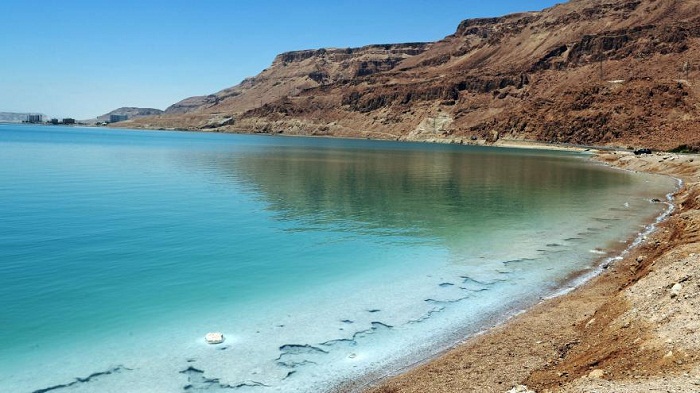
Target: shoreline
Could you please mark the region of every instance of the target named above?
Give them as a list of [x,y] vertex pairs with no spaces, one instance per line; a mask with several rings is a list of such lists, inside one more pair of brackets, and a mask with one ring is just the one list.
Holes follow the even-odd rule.
[[[656,277],[648,277],[657,265],[672,265],[675,273],[689,269],[676,269],[669,256],[690,248],[680,263],[692,267],[688,260],[700,260],[700,236],[685,238],[680,220],[686,221],[700,218],[694,197],[700,193],[700,156],[665,153],[637,157],[627,151],[602,151],[596,148],[559,146],[559,150],[595,151],[595,160],[620,169],[671,176],[681,181],[679,188],[673,195],[672,207],[648,226],[649,230],[629,242],[615,257],[604,259],[594,271],[584,274],[582,281],[569,290],[566,284],[555,294],[487,329],[477,333],[436,356],[363,386],[359,390],[374,393],[403,392],[449,392],[473,389],[486,392],[507,392],[516,387],[526,392],[525,386],[537,392],[582,392],[593,387],[598,391],[647,390],[653,385],[684,386],[691,380],[700,384],[700,356],[689,355],[689,350],[676,351],[691,359],[677,359],[672,350],[667,350],[653,334],[632,334],[631,342],[620,340],[619,328],[632,333],[630,326],[643,325],[654,331],[654,326],[640,316],[616,326],[600,322],[613,322],[630,312],[639,313],[636,304],[625,299],[629,292],[639,290],[641,283],[655,282]],[[629,368],[629,359],[621,355],[643,348],[646,354],[650,346],[657,349],[651,353],[652,365],[641,363]],[[669,292],[683,283],[669,283],[662,293],[651,293],[647,287],[644,296],[657,300],[655,307],[680,297]],[[512,148],[557,148],[552,145],[533,142],[508,141],[497,146]],[[680,369],[687,371],[690,363],[695,367],[694,377],[685,372],[678,381],[668,381]],[[600,341],[606,328],[612,329],[614,339]],[[682,317],[692,317],[692,310],[674,313]],[[691,296],[700,291],[700,282],[693,287]],[[680,281],[692,281],[693,274],[686,274]],[[700,352],[700,341],[695,349]],[[594,333],[598,327],[604,330]]]
[[[508,383],[501,381],[498,386],[493,388],[488,385],[463,383],[457,387],[446,387],[445,379],[453,380],[456,373],[451,371],[446,374],[434,371],[431,367],[458,352],[464,347],[473,348],[475,341],[483,341],[497,333],[497,331],[510,329],[524,319],[530,319],[533,313],[542,308],[554,308],[558,302],[571,296],[576,296],[586,287],[597,281],[610,272],[603,267],[607,258],[602,257],[592,270],[583,273],[579,276],[562,281],[562,286],[550,296],[545,298],[533,305],[522,310],[516,310],[498,319],[492,324],[486,325],[484,329],[479,331],[432,357],[417,362],[398,371],[400,375],[393,375],[371,382],[366,380],[357,384],[354,388],[361,390],[369,387],[371,392],[436,391],[458,391],[466,386],[483,391],[506,392],[511,388]],[[658,162],[667,161],[663,166],[669,162],[678,162],[681,156],[685,162],[689,157],[695,157],[695,161],[700,162],[700,156],[682,156],[667,153],[658,153],[650,156],[636,157],[629,151],[620,151],[601,153],[600,149],[593,147],[559,145],[530,141],[509,141],[486,146],[509,148],[540,149],[583,152],[588,150],[597,155],[599,162],[626,170],[641,171],[643,167]],[[418,370],[428,369],[430,376],[439,378],[429,389],[421,388],[423,382],[417,383],[418,388],[412,388],[414,381],[393,383],[405,379],[408,374],[414,378]],[[537,356],[548,358],[545,363],[526,368],[532,372],[525,378],[518,378],[515,386],[525,384],[534,388],[538,387],[527,380],[531,375],[540,371],[546,371],[551,364],[557,363],[559,358],[548,356]],[[510,363],[505,362],[500,366],[490,371],[507,374],[507,366],[517,366],[519,360],[532,354],[524,350],[509,352]],[[585,344],[583,340],[574,339],[562,344],[559,351],[565,354],[572,352],[578,347]],[[664,174],[684,179],[687,188],[688,176],[696,182],[700,172],[696,166],[694,174],[687,174],[671,172]],[[645,244],[638,244],[633,248],[634,237],[620,247],[621,253],[629,249],[631,254],[637,252]],[[646,165],[636,166],[622,160],[629,157]],[[495,349],[492,342],[485,344],[476,344],[482,346],[484,351],[491,351]],[[623,261],[612,261],[610,267],[613,271]],[[680,206],[679,196],[684,190],[676,191],[675,204]],[[652,169],[646,168],[648,172],[661,173],[663,168]],[[480,359],[489,358],[488,352],[481,352]],[[553,391],[546,386],[543,390],[537,389],[537,391]],[[544,342],[548,337],[545,331],[543,339],[538,341]],[[576,324],[580,322],[574,318],[568,318]],[[476,370],[476,373],[483,374],[489,372]],[[567,372],[557,371],[563,375],[571,375]],[[453,365],[457,362],[452,358],[449,362]],[[656,224],[660,226],[668,221],[669,216],[665,222]],[[506,339],[501,343],[509,343]],[[515,348],[518,343],[512,343]],[[369,382],[370,386],[364,383]],[[655,232],[659,231],[658,227]]]

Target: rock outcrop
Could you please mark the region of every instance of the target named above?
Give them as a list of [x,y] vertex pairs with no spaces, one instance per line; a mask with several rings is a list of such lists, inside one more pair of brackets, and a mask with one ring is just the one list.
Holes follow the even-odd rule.
[[[189,98],[169,108],[163,116],[140,119],[124,126],[152,128],[183,128],[221,131],[343,136],[469,143],[483,143],[501,139],[527,139],[563,143],[650,147],[661,149],[700,145],[700,71],[700,0],[574,0],[542,11],[463,21],[454,33],[437,42],[367,46],[362,48],[306,50],[279,54],[269,68],[236,86],[208,96]],[[440,119],[440,127],[427,127],[432,119]]]
[[111,115],[119,115],[124,116],[128,119],[137,119],[142,117],[146,117],[159,115],[163,113],[163,111],[158,109],[152,108],[124,107],[122,107],[92,119],[84,120],[80,122],[90,124],[98,122],[111,122]]
[[372,45],[360,48],[306,50],[282,53],[275,58],[271,66],[255,77],[248,78],[238,85],[207,96],[191,97],[177,103],[166,109],[165,114],[208,113],[213,111],[239,113],[271,103],[285,97],[296,96],[305,91],[323,86],[350,81],[384,71],[389,71],[406,58],[422,53],[428,48],[429,44],[414,43],[408,44]]

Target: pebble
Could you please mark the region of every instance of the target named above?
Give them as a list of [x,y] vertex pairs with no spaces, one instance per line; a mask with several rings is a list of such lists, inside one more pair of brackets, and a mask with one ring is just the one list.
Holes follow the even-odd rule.
[[205,336],[205,341],[210,344],[218,344],[224,342],[225,339],[222,333],[218,332],[210,332],[212,333],[207,333]]
[[604,375],[604,371],[600,369],[595,369],[588,374],[589,378],[597,379],[601,379]]
[[595,323],[596,319],[594,318],[593,318],[587,322],[585,326],[585,328],[587,328],[594,323]]
[[675,283],[671,289],[670,294],[670,296],[673,298],[677,297],[680,293],[683,287],[680,283]]
[[507,393],[536,393],[536,392],[528,388],[527,386],[523,385],[518,385],[514,387],[506,392]]

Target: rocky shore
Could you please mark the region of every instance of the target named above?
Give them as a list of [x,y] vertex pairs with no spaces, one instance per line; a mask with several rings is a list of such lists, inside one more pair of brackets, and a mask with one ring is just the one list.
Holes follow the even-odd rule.
[[602,274],[566,295],[546,300],[524,313],[467,341],[433,360],[368,388],[370,393],[409,392],[452,392],[467,391],[490,392],[645,392],[649,391],[682,392],[700,391],[700,317],[696,311],[700,306],[700,156],[664,153],[636,156],[629,152],[598,152],[596,159],[624,169],[669,175],[682,180],[684,186],[673,196],[675,209],[664,222],[621,260],[607,267]]

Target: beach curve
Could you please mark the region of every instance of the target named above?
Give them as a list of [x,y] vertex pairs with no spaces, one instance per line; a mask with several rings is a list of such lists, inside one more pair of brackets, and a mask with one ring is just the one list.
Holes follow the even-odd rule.
[[644,391],[659,386],[684,390],[695,388],[700,381],[699,340],[694,333],[698,322],[694,316],[695,302],[700,295],[700,271],[696,268],[700,263],[700,161],[699,156],[662,153],[640,156],[624,151],[600,151],[595,155],[598,161],[623,169],[667,175],[683,180],[683,186],[673,197],[676,208],[655,230],[599,275],[574,290],[560,296],[545,300],[527,311],[512,318],[505,323],[473,337],[436,358],[396,376],[377,382],[364,390],[374,393],[399,392],[449,392],[469,390],[488,392],[507,392],[518,386],[527,386],[535,392],[583,392],[592,389],[599,392],[630,391]]

